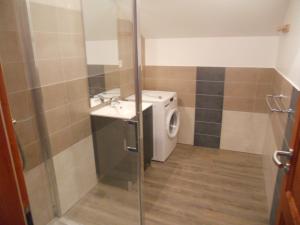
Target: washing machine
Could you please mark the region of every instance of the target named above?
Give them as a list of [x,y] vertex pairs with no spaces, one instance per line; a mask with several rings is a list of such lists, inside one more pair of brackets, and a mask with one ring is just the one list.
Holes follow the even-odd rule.
[[[166,160],[175,148],[177,141],[177,135],[179,130],[180,122],[180,115],[178,109],[177,100],[177,96],[176,92],[157,91],[147,90],[142,90],[142,102],[148,102],[153,104],[153,146],[153,160],[162,162]],[[126,99],[129,101],[134,101],[136,96],[131,96]]]

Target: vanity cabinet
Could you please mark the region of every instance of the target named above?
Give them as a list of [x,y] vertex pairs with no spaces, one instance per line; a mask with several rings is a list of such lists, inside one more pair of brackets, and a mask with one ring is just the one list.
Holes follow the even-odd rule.
[[[135,124],[130,122],[135,120],[137,118],[132,118],[131,120],[127,120],[116,118],[97,116],[92,115],[91,120],[92,126],[96,168],[98,177],[102,182],[112,184],[121,187],[126,187],[127,189],[129,183],[133,183],[136,181],[138,164],[138,154],[134,150],[136,143],[136,128]],[[151,160],[153,156],[153,129],[152,106],[143,111],[143,129],[144,137],[143,141],[144,157],[144,170],[151,164]],[[132,147],[132,151],[127,150],[127,147]]]

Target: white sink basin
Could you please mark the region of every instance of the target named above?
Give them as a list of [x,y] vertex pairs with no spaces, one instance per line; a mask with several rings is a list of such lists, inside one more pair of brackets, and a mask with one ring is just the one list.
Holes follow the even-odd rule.
[[[124,101],[119,101],[118,103],[114,103],[114,105],[107,105],[97,110],[92,111],[91,114],[91,115],[96,116],[113,118],[126,119],[131,119],[135,117],[136,116],[135,103],[136,102]],[[142,103],[142,109],[143,111],[153,105],[150,103]]]

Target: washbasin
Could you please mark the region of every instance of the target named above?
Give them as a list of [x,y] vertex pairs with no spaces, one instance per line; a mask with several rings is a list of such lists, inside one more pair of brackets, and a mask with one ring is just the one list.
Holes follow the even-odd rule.
[[[119,102],[115,102],[112,104],[107,105],[99,109],[95,110],[91,112],[91,115],[96,116],[113,118],[126,119],[131,119],[135,117],[136,116],[135,103],[136,102],[124,101],[117,101]],[[152,104],[150,103],[142,103],[142,110],[144,110],[152,106]]]

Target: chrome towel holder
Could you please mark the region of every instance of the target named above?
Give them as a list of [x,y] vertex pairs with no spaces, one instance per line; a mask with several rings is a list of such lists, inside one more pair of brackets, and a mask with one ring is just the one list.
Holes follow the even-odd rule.
[[[290,108],[286,109],[283,108],[282,98],[283,99],[288,97],[282,94],[278,94],[280,95],[266,95],[266,102],[268,107],[271,112],[276,112],[287,113],[291,113],[294,111]],[[272,99],[273,102],[275,107],[273,107],[269,100],[270,99]]]

